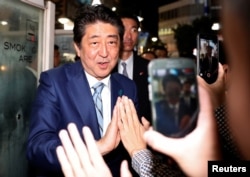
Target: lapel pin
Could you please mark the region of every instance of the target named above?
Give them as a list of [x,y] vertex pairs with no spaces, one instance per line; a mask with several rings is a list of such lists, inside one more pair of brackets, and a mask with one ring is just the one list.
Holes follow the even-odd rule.
[[121,88],[118,92],[118,95],[121,96],[123,95],[123,90]]

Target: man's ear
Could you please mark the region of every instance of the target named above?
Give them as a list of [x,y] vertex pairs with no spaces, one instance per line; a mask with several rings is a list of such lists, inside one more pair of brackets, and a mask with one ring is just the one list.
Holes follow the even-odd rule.
[[80,57],[80,51],[79,44],[76,44],[74,41],[74,46],[76,53],[77,56]]

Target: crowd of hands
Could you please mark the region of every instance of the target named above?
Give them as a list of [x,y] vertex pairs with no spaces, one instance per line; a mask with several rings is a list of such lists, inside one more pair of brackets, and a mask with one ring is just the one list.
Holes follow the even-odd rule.
[[[78,132],[75,124],[71,123],[68,125],[67,130],[60,130],[59,135],[62,145],[56,148],[57,155],[65,177],[88,177],[103,176],[107,177],[112,175],[102,156],[108,153],[117,147],[120,141],[121,141],[131,157],[138,151],[144,149],[149,146],[153,149],[170,157],[175,160],[184,173],[188,176],[196,176],[198,177],[207,175],[207,162],[210,160],[220,160],[220,146],[217,133],[216,120],[214,116],[214,109],[222,103],[225,88],[224,79],[224,71],[221,65],[219,65],[219,74],[216,82],[212,84],[208,84],[201,78],[197,75],[200,108],[197,125],[193,131],[184,137],[180,138],[173,138],[164,136],[153,129],[146,118],[142,117],[140,123],[133,102],[125,96],[119,97],[114,108],[111,122],[103,138],[98,141],[94,140],[91,130],[87,127],[82,127],[82,132]],[[128,161],[123,161],[121,165],[121,177],[130,177],[132,176],[128,168]],[[82,133],[85,141],[83,142],[80,133]]]

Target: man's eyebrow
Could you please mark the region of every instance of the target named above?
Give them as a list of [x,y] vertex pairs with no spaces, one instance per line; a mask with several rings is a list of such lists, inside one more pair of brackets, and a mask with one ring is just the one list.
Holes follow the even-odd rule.
[[[114,38],[118,39],[119,38],[117,34],[111,34],[109,35],[106,36],[110,38]],[[88,38],[91,39],[102,37],[99,35],[93,35]]]
[[100,37],[99,35],[93,35],[88,38],[91,39],[92,39]]
[[118,39],[118,35],[114,34],[112,35],[108,35],[108,37],[114,38]]

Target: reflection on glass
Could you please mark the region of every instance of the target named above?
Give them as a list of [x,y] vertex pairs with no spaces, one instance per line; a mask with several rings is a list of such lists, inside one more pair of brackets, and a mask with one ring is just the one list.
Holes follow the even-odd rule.
[[157,130],[167,136],[177,137],[188,132],[192,121],[196,118],[197,112],[197,101],[197,97],[196,76],[194,70],[190,68],[178,69],[173,68],[171,69],[165,69],[155,70],[154,75],[154,79],[155,83],[153,85],[155,92],[153,93],[155,98],[154,102],[155,114],[155,125]]
[[0,121],[0,177],[28,177],[28,164],[26,158],[26,142],[29,125],[29,116],[31,104],[33,100],[37,84],[38,47],[39,37],[39,26],[41,22],[41,18],[43,11],[25,4],[18,0],[10,0],[6,1],[0,1],[1,21],[3,18],[6,23],[0,23],[0,37],[1,41],[0,46]]
[[219,53],[218,43],[215,41],[207,39],[200,38],[200,44],[199,63],[199,70],[200,70],[199,74],[206,82],[210,84],[216,81],[218,73],[218,51]]

